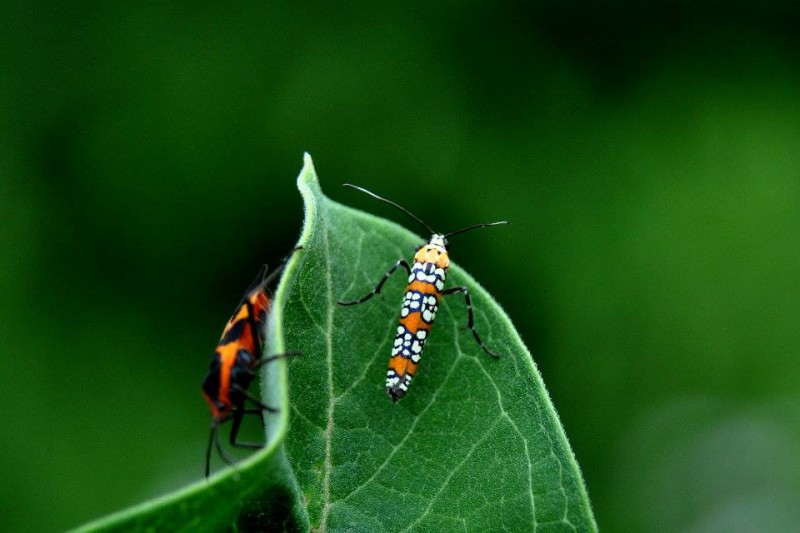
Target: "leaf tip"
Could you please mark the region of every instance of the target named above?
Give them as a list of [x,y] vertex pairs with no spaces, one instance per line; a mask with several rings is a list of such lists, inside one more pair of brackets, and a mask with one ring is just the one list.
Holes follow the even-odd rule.
[[307,152],[304,152],[304,156],[303,158],[304,162],[303,167],[298,177],[297,182],[298,187],[302,190],[304,186],[310,189],[318,189],[319,185],[318,180],[311,155]]

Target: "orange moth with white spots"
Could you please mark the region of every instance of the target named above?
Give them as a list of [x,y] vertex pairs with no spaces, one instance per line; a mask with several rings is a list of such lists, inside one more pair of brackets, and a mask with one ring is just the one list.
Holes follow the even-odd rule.
[[401,210],[425,227],[432,235],[428,243],[419,247],[414,257],[414,263],[410,266],[405,259],[398,260],[383,276],[373,291],[359,299],[351,301],[339,301],[340,305],[353,305],[363,303],[380,292],[387,279],[401,266],[408,274],[408,283],[402,304],[395,338],[389,362],[386,383],[387,394],[396,402],[405,395],[415,373],[441,301],[444,296],[457,293],[463,293],[468,315],[467,325],[480,347],[491,357],[500,357],[484,344],[475,328],[471,298],[467,287],[461,286],[444,289],[445,282],[450,263],[447,237],[482,227],[506,224],[506,221],[478,224],[445,234],[435,232],[422,220],[402,206],[355,185],[345,184]]

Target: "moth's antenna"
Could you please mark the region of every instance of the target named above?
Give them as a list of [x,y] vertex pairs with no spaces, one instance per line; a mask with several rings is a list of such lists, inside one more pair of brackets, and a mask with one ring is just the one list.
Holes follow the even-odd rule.
[[459,230],[448,233],[443,236],[446,238],[451,236],[469,231],[474,229],[491,226],[510,224],[508,221],[496,221],[498,222],[476,224]]
[[[401,210],[423,226],[425,228],[432,234],[436,233],[433,229],[418,217],[405,208],[396,203],[382,197],[368,190],[356,185],[345,183],[343,186],[354,188],[376,199],[389,204]],[[465,229],[460,231],[466,231]]]

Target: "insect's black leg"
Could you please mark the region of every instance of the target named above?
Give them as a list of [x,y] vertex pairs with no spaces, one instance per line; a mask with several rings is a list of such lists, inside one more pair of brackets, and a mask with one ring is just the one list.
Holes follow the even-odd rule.
[[468,321],[466,327],[470,329],[479,346],[490,356],[498,359],[500,356],[488,348],[481,339],[474,326],[473,307],[472,309],[471,297],[468,288],[463,286],[448,288],[441,293],[444,296],[456,293],[463,293],[464,295],[468,316]]
[[266,421],[264,415],[265,410],[259,407],[260,408],[244,409],[243,410],[244,414],[253,414],[258,415],[259,418],[263,426],[264,425],[265,427]]
[[212,450],[216,437],[218,426],[216,422],[213,422],[211,427],[209,440],[206,452],[205,471],[205,477],[207,478],[210,473],[210,463]]
[[251,372],[252,371],[256,370],[263,365],[276,360],[290,357],[302,355],[302,352],[298,351],[292,351],[267,357],[260,359],[250,367]]
[[257,414],[261,415],[263,409],[238,409],[233,412],[233,419],[231,431],[229,439],[231,445],[242,448],[259,449],[264,445],[259,443],[239,442],[236,441],[241,424],[243,418],[245,414]]
[[407,273],[410,277],[411,269],[405,259],[400,259],[386,272],[377,285],[374,290],[363,297],[359,299],[351,301],[339,301],[338,303],[343,306],[359,304],[366,301],[377,294],[379,294],[383,286],[390,276],[401,266],[406,270]]
[[206,453],[206,467],[205,474],[208,478],[210,471],[210,463],[212,444],[217,450],[219,455],[227,464],[232,465],[234,464],[234,459],[227,454],[221,444],[219,437],[219,426],[223,423],[230,419],[228,417],[221,420],[214,420],[212,423],[210,438]]
[[232,387],[246,398],[256,405],[258,409],[266,411],[272,413],[277,413],[279,410],[268,406],[263,403],[257,398],[241,387],[239,385],[233,384]]

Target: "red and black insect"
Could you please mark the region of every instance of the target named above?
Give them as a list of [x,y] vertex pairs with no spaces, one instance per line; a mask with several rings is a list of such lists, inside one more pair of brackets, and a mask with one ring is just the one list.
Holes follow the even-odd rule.
[[340,305],[353,305],[363,303],[380,292],[385,282],[401,266],[408,273],[408,283],[402,304],[394,343],[390,357],[386,383],[387,394],[396,402],[405,395],[415,373],[441,300],[444,296],[459,293],[463,294],[468,315],[467,327],[472,333],[479,346],[491,357],[500,357],[485,345],[475,329],[471,298],[467,287],[461,286],[444,289],[445,280],[450,264],[447,237],[482,227],[506,224],[506,221],[478,224],[445,234],[437,233],[418,217],[403,207],[360,187],[349,184],[345,184],[402,210],[433,234],[428,243],[418,246],[412,267],[402,257],[385,273],[373,291],[359,299],[351,301],[339,301]]
[[[209,405],[212,416],[211,432],[206,453],[205,476],[209,476],[212,447],[216,447],[221,458],[230,465],[234,461],[224,450],[220,442],[218,428],[222,424],[231,420],[230,444],[237,447],[256,449],[264,446],[258,443],[237,442],[237,438],[244,414],[258,415],[263,424],[263,411],[276,412],[277,410],[266,405],[247,391],[256,374],[257,369],[267,363],[298,353],[292,352],[262,358],[264,339],[264,324],[272,302],[265,288],[279,277],[288,255],[279,267],[267,276],[267,265],[263,266],[247,290],[224,329],[216,350],[212,356],[208,372],[202,384],[203,395]],[[247,408],[244,404],[249,401],[253,407]]]

